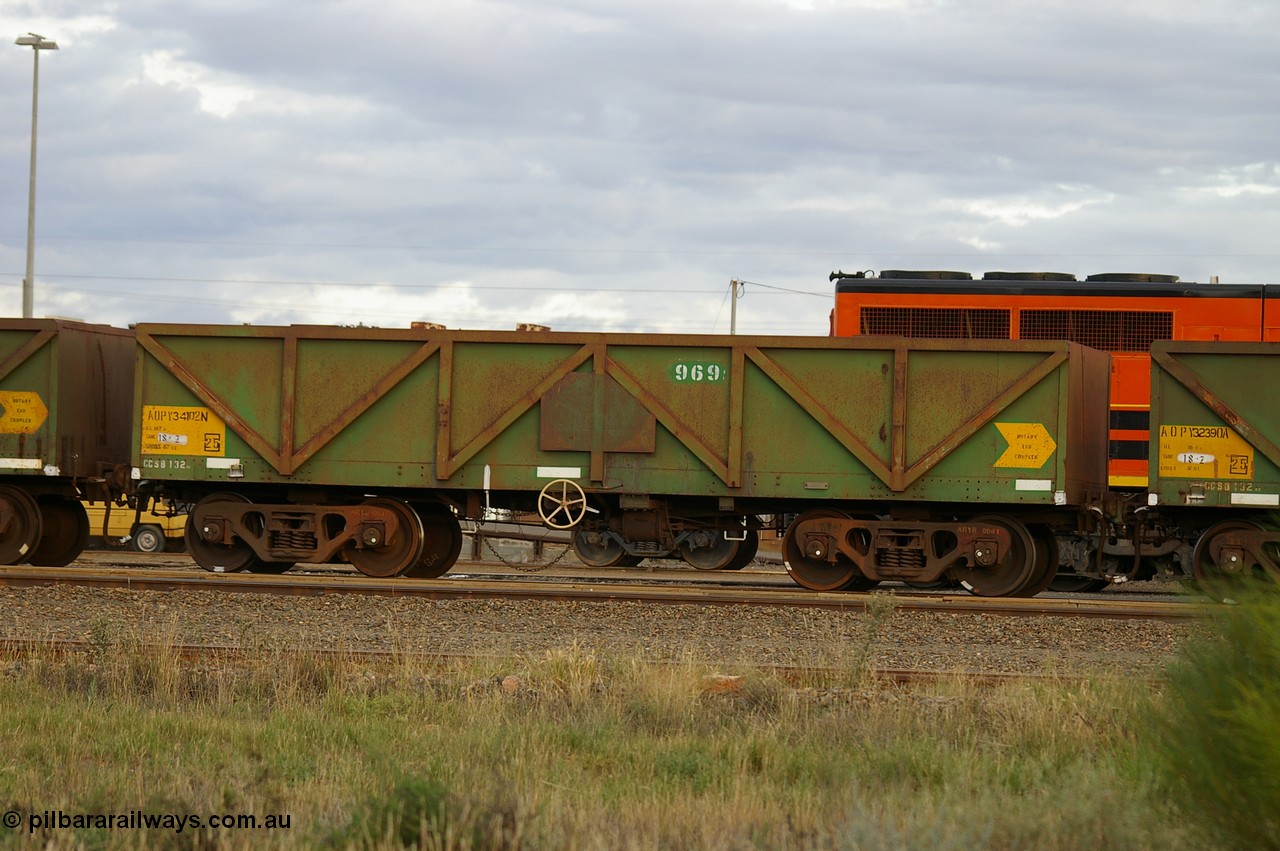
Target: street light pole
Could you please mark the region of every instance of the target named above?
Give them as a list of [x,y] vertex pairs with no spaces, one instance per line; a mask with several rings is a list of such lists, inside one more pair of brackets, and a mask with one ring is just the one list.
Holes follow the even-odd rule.
[[730,334],[736,335],[737,302],[742,282],[736,279],[731,279],[731,291],[730,295],[731,303]]
[[33,314],[35,206],[36,190],[36,150],[38,107],[39,56],[41,50],[58,49],[57,43],[33,33],[18,38],[14,44],[32,47],[34,56],[31,141],[26,268],[23,286],[23,318],[31,318]]

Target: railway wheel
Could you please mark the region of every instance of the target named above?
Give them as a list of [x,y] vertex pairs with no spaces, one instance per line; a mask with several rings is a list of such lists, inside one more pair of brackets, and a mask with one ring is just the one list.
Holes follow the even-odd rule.
[[956,586],[956,581],[943,576],[931,582],[916,582],[912,580],[902,580],[902,584],[923,591],[936,591]]
[[706,529],[693,532],[680,543],[678,550],[682,560],[695,569],[706,571],[737,569],[731,567],[745,548],[746,541],[730,540],[719,530]]
[[414,578],[437,578],[446,574],[457,561],[463,547],[463,533],[458,519],[448,507],[437,503],[415,505],[424,531],[422,553],[416,563],[405,572],[406,576]]
[[850,519],[850,515],[839,511],[827,509],[814,509],[800,515],[791,525],[784,536],[781,549],[788,574],[798,584],[811,590],[822,591],[846,590],[855,591],[868,590],[878,585],[879,581],[866,577],[854,563],[842,555],[837,555],[835,563],[827,562],[825,552],[809,552],[816,542],[801,541],[795,531],[805,522],[816,519]]
[[1051,529],[1046,526],[1036,525],[1029,529],[1035,545],[1035,566],[1027,586],[1015,594],[1021,597],[1032,597],[1048,588],[1055,578],[1059,565],[1059,553],[1056,539]]
[[31,558],[42,535],[41,512],[35,500],[21,489],[0,485],[0,564],[10,565],[24,563]]
[[758,531],[754,529],[747,529],[746,537],[740,544],[739,553],[732,563],[723,569],[736,571],[745,568],[755,557],[758,552],[760,541]]
[[254,571],[263,563],[248,543],[238,538],[228,545],[218,540],[209,540],[207,536],[220,537],[219,530],[211,526],[197,527],[197,517],[211,511],[216,512],[216,505],[226,503],[250,503],[247,498],[233,492],[218,492],[202,498],[189,515],[184,531],[184,538],[187,549],[197,564],[207,571],[232,573],[249,570]]
[[1009,532],[1013,544],[989,565],[970,564],[953,570],[954,574],[972,595],[988,597],[1003,597],[1017,595],[1030,586],[1036,576],[1037,558],[1035,541],[1025,525],[1012,517],[1000,515],[975,517],[970,523],[1001,527]]
[[1220,598],[1232,588],[1242,585],[1250,580],[1268,579],[1280,581],[1276,563],[1263,552],[1256,551],[1248,539],[1260,533],[1261,527],[1251,521],[1238,520],[1221,522],[1202,533],[1193,551],[1192,561],[1193,573],[1197,581],[1209,593]]
[[1054,577],[1048,586],[1048,590],[1064,593],[1089,593],[1101,591],[1111,584],[1106,580],[1093,577],[1070,574],[1061,574]]
[[287,561],[268,561],[258,560],[256,563],[247,568],[248,571],[256,574],[269,575],[281,575],[287,572],[295,566],[297,562]]
[[571,541],[575,556],[587,566],[600,568],[623,567],[634,567],[642,561],[640,557],[629,555],[618,541],[611,536],[599,532],[577,531]]
[[347,544],[342,551],[345,558],[362,573],[370,577],[385,578],[401,575],[418,563],[424,548],[424,530],[422,521],[414,509],[403,501],[387,498],[377,498],[364,502],[368,506],[375,506],[395,512],[398,525],[396,533],[374,544],[359,547],[353,542]]
[[31,564],[39,566],[61,567],[71,563],[79,556],[88,541],[90,525],[84,506],[79,500],[58,496],[42,497],[38,502],[38,508],[41,518],[41,533],[39,541],[30,559]]

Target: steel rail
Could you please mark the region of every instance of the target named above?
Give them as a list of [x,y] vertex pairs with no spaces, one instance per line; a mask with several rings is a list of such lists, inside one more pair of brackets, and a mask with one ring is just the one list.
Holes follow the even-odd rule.
[[[201,573],[177,570],[107,570],[81,567],[35,568],[20,566],[0,568],[0,586],[13,588],[61,584],[140,591],[252,593],[288,596],[319,596],[333,594],[353,594],[445,600],[470,599],[512,599],[569,602],[634,602],[681,605],[792,607],[860,612],[880,603],[883,593],[815,592],[799,588],[747,589],[644,586],[592,582],[533,582],[463,578],[423,579],[373,579],[360,576],[291,576]],[[1159,620],[1186,620],[1213,611],[1208,604],[1039,598],[986,598],[963,595],[940,595],[924,597],[892,596],[894,610],[1013,616],[1051,616]]]

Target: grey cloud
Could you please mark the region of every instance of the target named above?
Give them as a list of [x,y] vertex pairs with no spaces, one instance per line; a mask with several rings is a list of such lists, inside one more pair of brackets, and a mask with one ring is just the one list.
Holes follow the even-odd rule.
[[[1215,3],[998,3],[829,4],[804,12],[778,2],[645,3],[556,2],[326,3],[156,2],[83,9],[53,2],[0,5],[16,35],[25,16],[111,15],[117,29],[84,33],[42,66],[40,260],[49,306],[97,310],[116,323],[157,318],[205,321],[358,321],[403,324],[416,310],[455,311],[436,320],[480,328],[535,320],[558,327],[724,331],[726,281],[734,276],[813,295],[750,289],[739,318],[747,330],[824,333],[831,267],[1049,268],[1084,273],[1127,269],[1264,281],[1274,266],[1278,64],[1268,41],[1280,19],[1271,5],[1227,0]],[[13,166],[0,171],[0,309],[22,275],[27,125],[23,119],[0,132],[0,152]],[[0,55],[0,106],[20,117],[29,109],[29,55],[14,48]],[[201,86],[255,94],[221,116],[203,109]],[[146,76],[147,55],[171,51],[178,76],[163,83]],[[349,284],[349,303],[323,283]]]

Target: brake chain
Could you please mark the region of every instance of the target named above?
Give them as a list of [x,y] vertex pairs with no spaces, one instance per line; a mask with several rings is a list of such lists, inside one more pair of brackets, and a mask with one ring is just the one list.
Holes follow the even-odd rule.
[[521,564],[510,561],[497,551],[490,542],[488,536],[480,535],[481,539],[485,546],[499,562],[515,570],[525,573],[534,573],[546,570],[558,563],[572,550],[572,544],[565,544],[561,553],[552,560],[543,564]]

